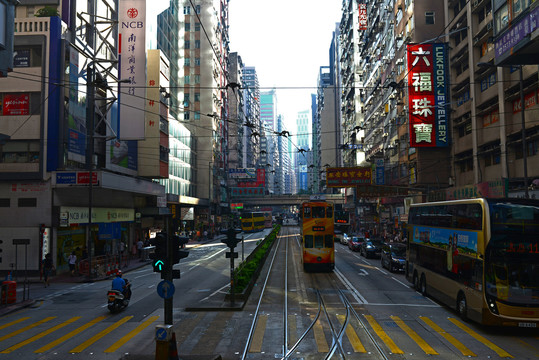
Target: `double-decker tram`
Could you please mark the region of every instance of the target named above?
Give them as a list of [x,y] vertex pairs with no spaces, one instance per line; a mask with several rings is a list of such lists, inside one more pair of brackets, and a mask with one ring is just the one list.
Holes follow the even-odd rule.
[[331,271],[335,268],[334,251],[334,219],[333,204],[323,201],[311,201],[302,203],[300,210],[300,217],[302,225],[302,231],[301,235],[302,245],[302,258],[303,266],[305,271]]
[[431,296],[456,309],[461,316],[486,325],[530,327],[536,328],[539,323],[539,201],[522,199],[479,199],[475,199],[415,204],[411,205],[409,213],[406,276],[420,292]]
[[264,211],[265,227],[266,228],[272,228],[273,226],[273,221],[272,212],[270,211]]
[[334,229],[335,237],[339,240],[336,240],[342,243],[342,239],[345,233],[346,234],[350,235],[349,228],[350,230],[350,213],[345,210],[334,210]]
[[263,212],[242,212],[241,217],[241,223],[242,231],[247,232],[253,232],[262,231],[265,227],[265,218]]

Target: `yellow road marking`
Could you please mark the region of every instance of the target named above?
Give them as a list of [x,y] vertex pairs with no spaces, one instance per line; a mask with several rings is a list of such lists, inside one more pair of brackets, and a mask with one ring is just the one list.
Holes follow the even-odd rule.
[[458,327],[492,350],[496,352],[500,357],[513,358],[513,356],[493,343],[488,340],[482,336],[475,332],[464,324],[457,320],[453,318],[449,318],[450,321]]
[[[329,352],[329,346],[325,337],[322,326],[320,320],[319,320],[314,324],[313,329],[314,335],[316,343],[318,348],[318,352],[325,353]],[[312,319],[314,319],[314,316],[311,316]]]
[[96,342],[100,339],[120,326],[134,317],[132,316],[127,316],[122,319],[111,325],[91,338],[81,344],[68,352],[71,353],[79,353],[81,352],[89,346]]
[[[353,348],[354,352],[361,352],[365,354],[366,350],[362,344],[357,334],[349,323],[346,328],[346,334]],[[343,324],[345,320],[345,316],[343,315],[337,315],[338,318],[341,324]]]
[[78,320],[82,317],[79,316],[78,317],[74,317],[49,329],[45,331],[41,332],[41,333],[21,342],[6,349],[0,352],[1,353],[9,353],[42,338],[47,335],[57,330]]
[[58,345],[63,342],[77,335],[90,327],[103,320],[108,317],[106,316],[101,316],[97,318],[96,318],[82,326],[69,333],[42,347],[34,351],[36,353],[42,353],[47,351]]
[[153,322],[159,318],[159,316],[151,316],[126,335],[118,340],[116,343],[104,351],[106,353],[111,353],[116,351],[128,341],[147,327]]
[[413,330],[402,320],[397,316],[391,316],[394,322],[416,342],[426,354],[431,355],[440,355],[424,340]]
[[18,323],[26,320],[30,318],[31,317],[24,317],[6,324],[0,326],[0,330],[1,330],[8,327]]
[[33,324],[27,326],[14,332],[13,332],[2,337],[0,337],[0,342],[10,338],[35,327],[40,325],[53,319],[56,318],[55,316],[53,317],[48,317]]
[[402,354],[404,353],[393,341],[385,332],[382,328],[376,321],[373,316],[369,315],[364,315],[373,329],[384,343],[388,346],[391,352],[395,354]]
[[261,352],[261,349],[267,321],[269,316],[268,314],[262,314],[264,315],[260,315],[253,335],[253,339],[250,347],[249,352]]
[[424,316],[419,317],[427,324],[454,346],[465,356],[471,356],[476,357],[474,356],[478,356],[474,353],[455,338],[440,327],[436,324],[429,318]]

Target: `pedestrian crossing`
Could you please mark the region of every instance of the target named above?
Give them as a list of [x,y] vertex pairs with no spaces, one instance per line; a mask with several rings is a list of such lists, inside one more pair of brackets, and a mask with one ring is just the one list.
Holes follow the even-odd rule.
[[[135,344],[142,338],[150,345],[154,335],[154,326],[158,324],[159,316],[153,315],[137,320],[131,315],[105,315],[92,318],[85,316],[24,316],[17,318],[13,316],[0,319],[0,359],[8,359],[10,354],[42,354],[50,352],[70,354],[89,352],[118,353],[124,351],[127,344]],[[383,350],[391,354],[421,353],[425,355],[442,358],[450,352],[464,357],[521,358],[524,354],[515,353],[515,346],[503,349],[512,343],[510,338],[500,343],[499,339],[488,339],[489,335],[480,334],[458,319],[450,317],[432,317],[422,316],[401,318],[395,315],[377,318],[369,314],[362,314],[362,323]],[[223,353],[240,354],[247,338],[248,321],[253,317],[242,312],[183,313],[174,321],[179,353],[198,355]],[[282,318],[266,313],[260,315],[249,350],[250,354],[264,354],[282,346],[283,337],[275,335],[281,332]],[[374,349],[362,326],[348,324],[343,335],[342,348],[350,354],[369,354]],[[333,342],[327,322],[319,320],[305,338],[306,346],[298,346],[298,351],[327,353]],[[293,345],[314,317],[313,315],[289,314],[289,346]],[[519,343],[536,340],[529,346],[536,349],[539,345],[536,336],[529,339],[519,339]],[[344,324],[344,315],[335,315],[334,324]]]

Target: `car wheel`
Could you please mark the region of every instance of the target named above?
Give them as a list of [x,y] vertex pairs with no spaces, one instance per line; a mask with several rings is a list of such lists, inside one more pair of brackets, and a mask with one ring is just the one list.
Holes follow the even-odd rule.
[[422,274],[419,286],[419,289],[421,293],[423,296],[427,296],[427,290],[426,283],[426,279],[424,274]]
[[462,294],[459,294],[457,302],[457,311],[459,315],[463,321],[467,321],[468,320],[467,313],[467,303],[465,295],[461,293]]

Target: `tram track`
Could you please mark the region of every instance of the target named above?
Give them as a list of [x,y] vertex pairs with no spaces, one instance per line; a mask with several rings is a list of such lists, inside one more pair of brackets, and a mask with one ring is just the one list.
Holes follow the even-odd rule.
[[[301,249],[296,228],[283,227],[270,256],[270,260],[258,298],[248,336],[241,359],[259,359],[258,355],[267,357],[269,349],[280,350],[274,352],[274,358],[287,359],[324,359],[341,358],[358,359],[367,354],[370,359],[388,359],[386,351],[371,332],[364,322],[364,316],[359,314],[353,303],[358,301],[348,285],[342,281],[342,273],[339,277],[333,273],[304,273],[301,264]],[[291,314],[300,314],[299,326],[290,322]],[[260,336],[264,337],[265,349],[258,347]],[[269,329],[270,334],[259,331],[262,325]],[[282,334],[276,334],[277,327],[282,330]]]

